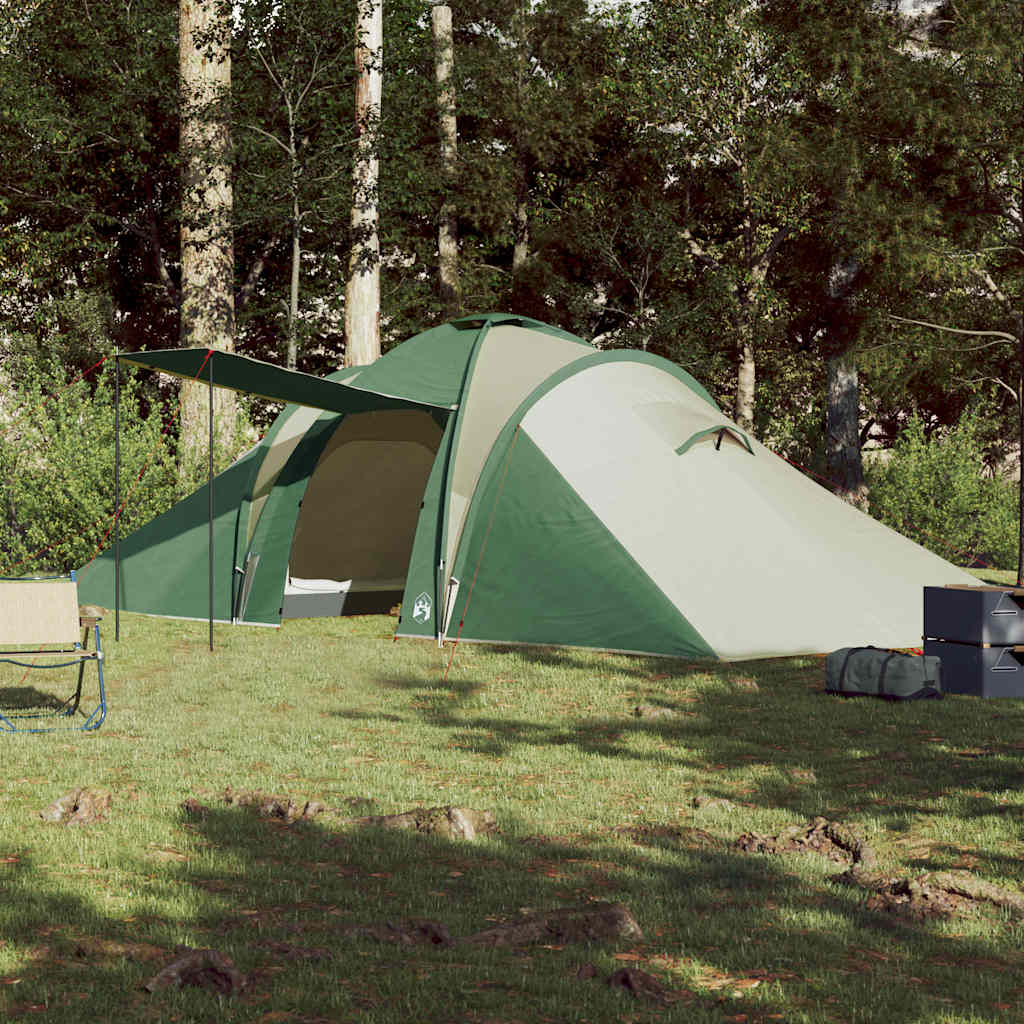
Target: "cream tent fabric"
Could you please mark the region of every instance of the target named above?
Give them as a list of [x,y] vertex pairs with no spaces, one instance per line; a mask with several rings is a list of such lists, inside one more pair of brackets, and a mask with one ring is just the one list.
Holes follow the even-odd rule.
[[[673,605],[685,610],[687,619],[719,657],[729,659],[761,658],[783,649],[790,653],[819,652],[850,645],[907,646],[921,642],[922,583],[972,583],[972,578],[836,498],[755,441],[750,452],[734,439],[744,435],[675,376],[654,365],[613,362],[595,365],[563,381],[535,403],[522,418],[522,428]],[[714,434],[678,455],[676,449],[697,433],[728,424],[730,442],[716,448]]]
[[473,385],[465,396],[460,411],[457,440],[451,468],[451,484],[449,489],[446,564],[451,564],[461,533],[467,508],[476,487],[481,470],[499,431],[516,408],[533,390],[557,370],[592,353],[591,347],[576,339],[559,338],[524,330],[517,325],[497,325],[487,332],[477,350],[472,368]]

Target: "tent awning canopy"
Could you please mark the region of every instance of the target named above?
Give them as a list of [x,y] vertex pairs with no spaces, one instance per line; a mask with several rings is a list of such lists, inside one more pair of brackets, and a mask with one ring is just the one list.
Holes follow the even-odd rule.
[[186,348],[124,354],[119,356],[120,362],[156,370],[180,378],[209,382],[211,375],[214,386],[255,395],[266,399],[316,408],[339,413],[353,413],[385,409],[414,408],[452,408],[446,405],[395,397],[328,379],[284,368],[249,357],[214,349]]

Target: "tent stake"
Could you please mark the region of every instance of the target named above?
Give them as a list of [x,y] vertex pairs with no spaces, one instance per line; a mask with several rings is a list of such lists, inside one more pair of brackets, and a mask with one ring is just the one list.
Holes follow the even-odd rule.
[[213,486],[214,407],[213,388],[213,353],[210,351],[209,380],[208,392],[209,402],[208,472],[209,511],[209,650],[213,652],[214,583],[214,542],[213,523],[214,509]]
[[119,641],[119,636],[120,586],[119,526],[120,510],[120,373],[119,352],[115,347],[115,470],[114,474],[115,490],[114,517],[114,561],[115,565],[114,582],[115,628],[115,641]]

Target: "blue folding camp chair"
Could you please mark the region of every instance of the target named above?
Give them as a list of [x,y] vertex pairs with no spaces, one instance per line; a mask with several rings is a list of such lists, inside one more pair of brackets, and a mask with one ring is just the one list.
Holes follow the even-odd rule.
[[[78,607],[77,584],[73,572],[68,576],[8,578],[0,576],[0,664],[9,664],[26,670],[13,687],[14,675],[0,681],[0,732],[43,732],[66,728],[90,731],[100,727],[106,716],[106,699],[99,625],[100,617]],[[39,669],[78,667],[77,688],[64,701],[23,685],[30,672]],[[86,663],[95,662],[98,671],[99,689],[98,703],[90,709],[83,708],[83,687]],[[90,629],[95,634],[94,650],[87,650]]]

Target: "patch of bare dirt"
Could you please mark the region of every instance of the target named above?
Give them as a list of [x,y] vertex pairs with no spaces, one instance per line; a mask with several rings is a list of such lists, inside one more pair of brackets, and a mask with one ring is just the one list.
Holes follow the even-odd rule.
[[445,946],[472,945],[492,948],[537,945],[560,946],[572,943],[591,942],[624,939],[634,941],[643,939],[641,928],[630,910],[622,904],[594,902],[581,907],[563,908],[526,914],[517,919],[499,924],[464,937],[454,937],[442,922],[429,919],[411,919],[347,926],[340,933],[351,939],[367,939],[407,946],[428,944]]
[[[670,989],[654,975],[640,969],[627,967],[618,969],[605,979],[605,983],[612,988],[636,998],[650,1000],[664,1007],[683,1000],[692,1000],[694,994],[688,990]],[[593,963],[587,963],[580,966],[574,973],[577,980],[591,980],[602,976],[599,970]]]
[[678,712],[671,708],[659,705],[642,704],[635,707],[632,715],[637,718],[646,719],[673,718],[678,717]]
[[366,939],[405,946],[420,945],[437,945],[447,947],[455,945],[455,941],[446,926],[441,922],[429,919],[406,919],[365,925],[355,925],[344,928],[341,933],[349,938]]
[[183,815],[187,818],[195,820],[205,820],[209,814],[209,808],[194,798],[190,797],[183,802],[179,807]]
[[631,839],[635,843],[642,846],[661,845],[668,843],[691,847],[703,847],[720,845],[721,840],[705,830],[694,827],[679,827],[655,824],[617,826],[612,830],[613,834]]
[[619,968],[605,981],[609,987],[627,993],[635,998],[641,998],[665,1006],[692,997],[688,991],[669,989],[654,975],[636,968]]
[[95,959],[106,960],[123,959],[135,962],[150,962],[160,960],[167,956],[168,950],[143,942],[126,942],[85,935],[79,937],[73,951],[76,958],[83,961]]
[[694,809],[703,810],[719,809],[728,811],[735,809],[736,804],[729,800],[724,798],[702,796],[698,795],[691,799],[690,804]]

